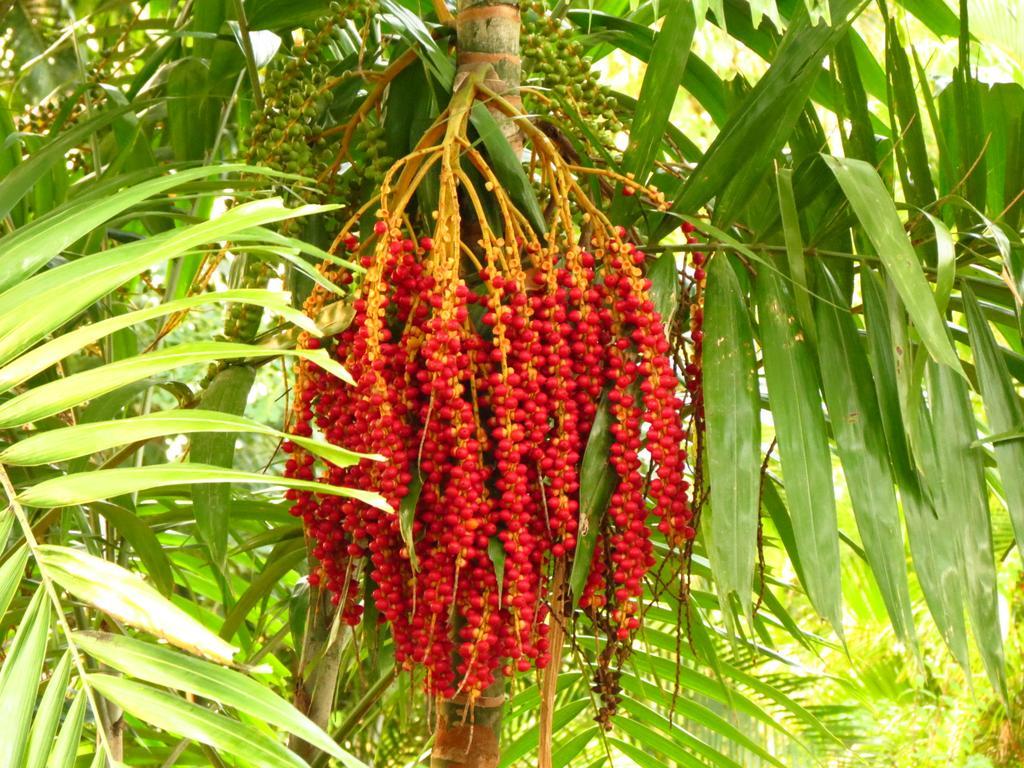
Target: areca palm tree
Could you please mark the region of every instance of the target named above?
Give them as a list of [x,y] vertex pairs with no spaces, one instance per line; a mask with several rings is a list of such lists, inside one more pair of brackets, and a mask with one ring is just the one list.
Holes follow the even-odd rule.
[[[842,648],[858,612],[842,604],[853,578],[879,607],[907,664],[941,643],[963,668],[985,670],[998,712],[1010,699],[999,604],[1000,565],[1024,537],[1022,303],[1024,288],[1024,58],[1008,4],[923,2],[600,2],[486,6],[382,0],[327,3],[5,3],[0,162],[0,474],[8,504],[0,523],[0,611],[6,658],[0,673],[0,762],[10,765],[462,765],[439,721],[470,724],[469,754],[494,737],[481,765],[798,765],[875,759],[859,707],[821,703],[830,679],[804,662]],[[316,530],[288,513],[294,500],[335,495],[393,516],[412,555],[428,501],[412,488],[391,506],[379,485],[314,482],[286,465],[297,454],[338,470],[366,466],[394,447],[359,435],[301,434],[294,415],[310,371],[325,371],[333,389],[361,386],[326,348],[360,323],[359,291],[387,290],[373,236],[378,208],[405,204],[407,226],[464,242],[455,271],[479,285],[477,241],[506,230],[548,246],[560,227],[579,239],[599,220],[641,249],[652,302],[664,323],[685,422],[691,537],[655,532],[637,629],[613,663],[606,620],[580,600],[595,568],[608,567],[616,455],[605,397],[578,457],[578,536],[542,603],[561,642],[548,670],[499,676],[482,696],[504,706],[466,709],[464,696],[427,697],[369,583],[329,599]],[[695,42],[711,37],[759,58],[758,75],[723,78]],[[598,73],[629,59],[644,65],[631,94],[611,89]],[[498,536],[486,547],[499,586],[509,565]]]

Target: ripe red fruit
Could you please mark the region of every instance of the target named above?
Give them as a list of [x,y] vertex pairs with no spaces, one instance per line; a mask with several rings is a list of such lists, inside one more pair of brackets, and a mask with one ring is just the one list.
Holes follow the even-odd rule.
[[[570,566],[581,532],[579,516],[580,467],[603,394],[607,393],[612,442],[609,458],[617,480],[579,605],[614,643],[627,645],[638,628],[644,578],[654,562],[652,535],[658,533],[680,548],[694,536],[683,412],[700,413],[700,313],[690,312],[695,354],[677,377],[664,326],[642,272],[643,256],[620,229],[596,236],[586,249],[519,238],[485,248],[473,280],[463,278],[461,268],[441,269],[432,237],[393,233],[361,253],[368,272],[355,294],[353,322],[326,345],[351,374],[356,386],[346,385],[308,361],[300,361],[290,431],[386,458],[342,467],[319,461],[292,443],[285,471],[290,476],[378,492],[395,511],[417,492],[413,523],[404,529],[397,515],[353,498],[291,490],[287,494],[315,545],[310,584],[328,588],[345,622],[357,625],[369,600],[391,627],[397,661],[403,669],[422,668],[428,692],[448,696],[483,691],[497,675],[545,667],[552,659],[547,637],[553,573]],[[500,584],[494,563],[496,549],[505,558]],[[373,232],[384,236],[390,227],[379,219]]]

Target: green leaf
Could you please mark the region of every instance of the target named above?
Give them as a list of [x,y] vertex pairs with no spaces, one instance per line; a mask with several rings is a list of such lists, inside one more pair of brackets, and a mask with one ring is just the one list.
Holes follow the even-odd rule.
[[863,161],[823,156],[825,161],[836,176],[853,210],[880,257],[924,343],[935,360],[964,375],[941,318],[916,253],[904,230],[893,202],[874,168]]
[[275,485],[320,493],[354,498],[382,510],[392,511],[390,505],[378,494],[363,490],[333,486],[312,481],[307,481],[191,463],[187,464],[170,463],[145,466],[99,470],[69,475],[44,481],[19,494],[18,499],[23,505],[44,508],[75,505],[145,490],[184,484],[209,483],[235,483]]
[[423,482],[419,472],[415,472],[409,486],[409,490],[400,503],[399,514],[400,531],[403,541],[408,552],[411,566],[414,572],[418,571],[418,559],[415,549],[415,540],[413,534],[413,528],[416,508],[422,491]]
[[[783,764],[753,739],[731,723],[724,717],[703,704],[686,696],[674,696],[671,691],[663,690],[659,686],[629,674],[623,674],[620,679],[623,689],[641,701],[655,701],[668,710],[673,708],[689,721],[696,723],[726,739],[743,747],[762,760],[779,768],[785,768]],[[754,703],[746,702],[753,708]]]
[[710,521],[704,529],[708,539],[709,555],[725,615],[732,616],[732,599],[737,598],[745,616],[750,616],[760,481],[760,410],[751,324],[739,282],[726,256],[720,253],[711,257],[706,285],[703,352],[703,390],[705,399],[708,483],[710,487]]
[[811,294],[798,211],[793,189],[793,170],[787,168],[778,170],[777,183],[780,211],[783,227],[789,273],[794,285],[794,297],[797,314],[803,331],[813,340],[815,336],[814,318],[810,300]]
[[101,111],[98,115],[85,120],[72,129],[57,135],[6,174],[0,192],[0,218],[6,217],[21,198],[25,196],[43,176],[56,166],[63,165],[68,150],[80,145],[91,136],[137,105]]
[[179,653],[170,649],[128,637],[98,632],[79,632],[74,635],[76,645],[92,657],[115,669],[144,681],[210,699],[243,712],[261,721],[288,731],[321,750],[332,755],[353,768],[364,768],[363,764],[342,749],[319,727],[268,687],[239,672]]
[[173,604],[137,575],[115,564],[81,551],[53,545],[40,545],[37,550],[40,562],[50,577],[79,599],[130,625],[148,632],[184,649],[222,663],[230,664],[237,650]]
[[25,760],[24,768],[45,768],[62,712],[71,670],[71,656],[69,650],[61,658],[51,675],[43,695],[38,705],[30,736],[28,750]]
[[3,704],[3,716],[0,720],[0,768],[25,768],[23,760],[28,742],[31,723],[36,702],[36,695],[45,657],[50,623],[50,604],[43,588],[38,587],[19,625],[16,633],[7,651],[0,673],[0,700]]
[[0,292],[33,274],[77,240],[102,224],[147,199],[194,180],[221,174],[241,172],[253,173],[268,172],[255,166],[231,165],[187,169],[146,181],[106,195],[98,200],[92,195],[70,201],[0,239]]
[[994,688],[1006,701],[1007,695],[1005,666],[999,629],[998,598],[990,521],[981,450],[973,446],[978,437],[966,382],[952,375],[946,368],[934,365],[929,366],[929,395],[933,404],[935,423],[943,426],[935,431],[936,474],[930,476],[938,502],[944,509],[943,518],[954,525],[947,532],[955,544],[967,599],[967,610],[985,669]]
[[507,554],[500,538],[496,536],[492,536],[488,542],[488,555],[493,565],[498,589],[498,600],[501,601],[502,597],[502,591],[504,580],[505,567]]
[[[22,545],[19,549],[10,556],[0,567],[0,619],[4,616],[13,598],[17,592],[29,557],[29,551],[26,545]],[[8,510],[7,515],[13,518],[13,513]]]
[[[383,460],[383,456],[376,454],[360,454],[320,440],[290,435],[248,418],[212,410],[183,409],[162,411],[125,419],[81,424],[38,433],[9,447],[0,453],[0,462],[10,465],[35,465],[64,461],[71,458],[91,454],[121,445],[177,434],[190,433],[241,433],[265,435],[270,437],[289,440],[340,467],[352,466],[362,459]],[[197,459],[193,445],[192,458]]]
[[[715,216],[718,223],[728,224],[745,205],[775,156],[788,140],[806,103],[824,58],[848,28],[853,11],[862,6],[855,0],[840,0],[832,5],[834,25],[812,25],[802,4],[791,21],[768,71],[734,111],[673,202],[671,214],[689,214],[697,210],[713,197],[717,197]],[[664,237],[674,226],[674,219],[670,214],[656,227],[653,239]]]
[[[617,738],[611,737],[607,741],[613,745],[636,764],[642,768],[664,768],[665,763],[637,747],[629,743]],[[704,764],[694,760],[687,765],[698,768]]]
[[[84,690],[80,690],[73,701],[63,722],[47,764],[47,768],[72,768],[75,764],[85,718],[88,700]],[[103,760],[103,750],[97,750],[97,760]]]
[[617,476],[609,461],[609,454],[611,443],[611,412],[607,399],[603,397],[597,408],[581,466],[580,477],[580,511],[576,546],[569,578],[569,584],[574,607],[577,606],[588,578],[601,520],[607,509],[611,494],[617,482]]
[[[217,218],[80,258],[22,281],[0,294],[0,364],[5,364],[61,326],[99,298],[154,264],[179,257],[193,248],[225,239],[248,228],[285,219],[331,210],[331,206],[302,206],[290,209],[284,207],[279,197],[249,202],[231,208]],[[46,312],[38,312],[40,306],[48,307]],[[75,285],[75,291],[68,291],[68,285]]]
[[[990,431],[996,434],[1018,432],[1024,427],[1024,407],[988,324],[972,291],[966,284],[963,288],[964,304],[979,387]],[[996,441],[993,449],[999,469],[1006,503],[1015,531],[1018,548],[1024,552],[1024,471],[1024,440]]]
[[[656,33],[630,126],[628,146],[622,157],[622,174],[634,176],[638,182],[645,183],[661,149],[662,141],[679,86],[685,71],[692,40],[696,29],[696,20],[689,0],[661,0],[665,15],[661,29]],[[613,221],[619,220],[630,199],[620,194],[614,199],[610,216]]]
[[229,342],[206,341],[189,343],[148,352],[138,356],[117,361],[34,387],[0,405],[0,428],[24,425],[61,412],[136,381],[161,374],[179,367],[223,360],[239,360],[289,355],[308,360],[348,383],[353,383],[348,373],[323,349],[270,349],[248,344]]
[[[230,521],[231,484],[223,483],[198,485],[192,489],[193,506],[199,536],[209,549],[211,560],[221,570],[225,568]],[[255,368],[248,365],[235,365],[220,370],[203,394],[201,406],[211,412],[220,412],[228,418],[242,418],[256,374]],[[218,432],[196,434],[191,441],[189,462],[232,469],[234,462],[236,437],[231,433]]]
[[488,158],[497,177],[516,206],[526,217],[537,235],[541,236],[546,233],[546,225],[542,209],[530,181],[527,177],[521,162],[507,140],[497,122],[484,104],[478,102],[472,106],[471,119],[487,151]]
[[758,315],[769,399],[779,447],[788,503],[808,596],[818,611],[828,619],[838,634],[842,635],[842,617],[838,529],[834,497],[831,459],[824,419],[820,407],[817,366],[796,318],[791,296],[776,273],[772,270],[760,269],[756,283]]
[[558,746],[552,753],[551,762],[553,768],[565,768],[572,765],[574,760],[579,757],[590,743],[601,731],[596,725],[581,732],[574,734],[564,743]]
[[[875,272],[863,270],[861,284],[864,295],[870,366],[893,470],[898,481],[913,563],[926,602],[942,637],[959,663],[967,669],[968,653],[961,582],[953,538],[949,534],[950,526],[957,524],[943,519],[943,508],[935,509],[912,461],[909,442],[912,433],[918,443],[922,470],[928,476],[934,476],[934,452],[930,435],[930,421],[926,410],[920,405],[912,419],[904,410],[900,381],[906,380],[910,354],[909,343],[897,342],[896,320],[890,318],[891,307]],[[921,398],[920,390],[915,388],[913,396]]]
[[829,274],[822,270],[825,299],[817,301],[818,351],[825,399],[851,499],[854,514],[867,559],[877,582],[897,636],[906,643],[914,638],[913,618],[906,572],[903,539],[882,419],[871,379],[869,363],[852,316],[845,308],[838,288]]
[[262,599],[267,598],[270,594],[281,582],[284,576],[305,560],[307,556],[304,540],[300,539],[283,542],[276,547],[268,558],[258,576],[253,579],[237,602],[225,618],[220,634],[222,638],[230,639],[236,635],[250,612]]
[[710,760],[714,765],[738,767],[739,764],[705,745],[678,726],[668,728],[674,739],[669,738],[651,727],[652,722],[656,716],[653,711],[628,698],[624,698],[620,705],[624,711],[624,715],[617,715],[614,719],[616,729],[630,736],[644,747],[645,751],[655,751],[668,758],[671,764],[696,768],[702,768],[705,764],[675,741],[683,741],[691,748],[702,746],[707,757],[713,755],[718,758]]
[[291,323],[318,337],[323,334],[313,321],[301,311],[294,309],[280,292],[258,289],[237,289],[214,293],[204,293],[114,316],[98,322],[79,327],[27,352],[0,369],[0,392],[8,390],[70,355],[74,354],[97,340],[150,319],[183,311],[205,304],[238,302],[262,307],[282,316]]
[[889,17],[886,24],[886,71],[889,84],[889,98],[893,108],[893,132],[901,138],[893,144],[901,176],[903,192],[908,203],[921,209],[935,201],[935,192],[925,140],[924,128],[917,95],[906,50],[899,38],[895,20]]
[[196,56],[187,56],[173,61],[165,68],[166,84],[166,96],[165,100],[167,115],[166,129],[175,160],[179,162],[198,161],[203,160],[208,145],[212,143],[212,129],[216,131],[216,116],[212,111],[210,95],[210,64]]
[[174,589],[174,577],[168,556],[152,528],[133,511],[112,503],[94,502],[90,508],[100,513],[108,524],[113,526],[130,545],[145,567],[146,573],[161,594],[169,597]]
[[209,710],[148,686],[125,679],[103,674],[89,674],[87,682],[107,699],[137,718],[169,732],[210,746],[242,760],[248,765],[255,765],[261,768],[303,768],[307,766],[305,762],[282,746],[251,726],[215,713]]
[[932,224],[935,237],[936,269],[935,301],[940,314],[945,314],[955,281],[956,265],[955,246],[951,232],[941,220],[927,212],[923,212],[928,221]]
[[[530,728],[509,744],[503,748],[497,768],[510,768],[527,755],[537,750],[539,739],[539,732],[537,728]],[[552,721],[553,732],[558,732],[572,722],[584,711],[592,705],[589,697],[570,701],[559,706],[553,714]]]
[[967,613],[989,679],[1004,702],[1008,701],[999,613],[997,578],[993,552],[990,516],[981,448],[973,446],[977,438],[973,411],[966,382],[944,366],[931,364],[929,368],[928,389],[936,424],[942,424],[942,430],[935,433],[935,450],[938,473],[931,478],[939,490],[938,497],[947,509],[946,519],[959,521],[950,532],[959,552],[966,596]]

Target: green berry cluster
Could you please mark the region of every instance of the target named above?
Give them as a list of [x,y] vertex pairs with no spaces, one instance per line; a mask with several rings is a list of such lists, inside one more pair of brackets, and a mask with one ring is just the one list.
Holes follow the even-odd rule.
[[[262,84],[264,107],[254,116],[247,162],[315,179],[335,160],[333,151],[321,137],[331,99],[331,65],[337,58],[331,42],[346,22],[366,15],[366,0],[350,0],[345,3],[331,3],[331,14],[320,19],[299,47],[289,56],[278,56],[268,67]],[[259,307],[234,303],[228,308],[223,334],[230,339],[250,341],[258,334],[263,312]],[[264,286],[275,273],[275,264],[249,256],[235,282],[243,287]],[[327,192],[312,184],[301,184],[290,188],[290,197],[297,197],[307,203],[327,202]],[[288,220],[279,225],[283,234],[288,234],[296,221]]]
[[[332,131],[330,110],[335,74],[332,70],[348,44],[350,48],[353,25],[364,37],[374,16],[375,0],[346,0],[331,3],[330,14],[319,19],[305,35],[303,42],[287,55],[279,55],[268,65],[262,84],[263,108],[253,114],[247,162],[316,180],[337,160],[336,126]],[[379,182],[391,161],[385,157],[383,131],[377,124],[364,123],[349,153],[359,158],[336,182],[332,179],[325,184],[310,182],[289,184],[284,196],[306,203],[350,202],[366,183]],[[264,312],[261,307],[242,304],[230,304],[226,313],[222,335],[227,339],[250,342],[259,334]],[[249,254],[240,260],[231,284],[243,287],[264,287],[277,273],[277,264]],[[330,231],[336,229],[345,213],[344,209],[325,215],[324,226]],[[298,220],[287,220],[278,225],[282,234],[292,234]],[[202,385],[211,382],[222,366],[213,365]]]
[[339,213],[339,219],[345,219],[363,204],[383,182],[386,173],[396,160],[388,154],[384,126],[378,115],[362,121],[356,130],[347,158],[349,165],[340,176],[336,177],[334,182],[336,200],[345,206]]
[[264,106],[262,111],[254,116],[248,161],[287,172],[315,177],[325,159],[317,149],[317,135],[329,102],[328,81],[330,70],[322,45],[325,38],[319,33],[293,56],[269,66],[263,82]]
[[583,56],[583,46],[573,38],[573,30],[547,12],[541,2],[533,2],[527,6],[523,18],[522,50],[524,70],[541,85],[553,92],[562,107],[571,109],[584,120],[608,143],[610,138],[623,129],[623,124],[616,112],[617,102],[599,83],[597,77],[592,71],[590,60]]

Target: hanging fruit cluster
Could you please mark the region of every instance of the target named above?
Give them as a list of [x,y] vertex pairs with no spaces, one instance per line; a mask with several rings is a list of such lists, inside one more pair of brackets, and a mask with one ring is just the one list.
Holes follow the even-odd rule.
[[[583,46],[574,37],[571,29],[557,17],[546,11],[543,3],[535,1],[527,5],[523,18],[522,50],[524,55],[523,68],[531,80],[541,86],[542,91],[530,91],[524,94],[528,107],[534,106],[531,102],[544,101],[553,97],[557,110],[571,112],[573,119],[583,121],[608,147],[614,147],[614,137],[625,128],[616,111],[617,101],[600,84],[589,59],[583,56]],[[550,111],[547,102],[538,113],[543,114]]]
[[[253,113],[247,162],[312,179],[335,162],[336,151],[327,132],[321,129],[330,106],[332,90],[343,77],[332,75],[332,67],[344,53],[339,46],[344,35],[351,36],[350,23],[364,36],[374,10],[373,0],[349,0],[330,4],[330,14],[319,19],[290,54],[275,57],[268,66],[262,85],[263,106]],[[363,181],[378,182],[391,160],[381,156],[381,130],[367,124],[356,150],[361,154],[373,156],[371,162],[361,162],[353,173],[344,174],[346,188],[286,181],[289,195],[308,203],[344,202],[351,207],[355,191]],[[230,304],[225,317],[224,336],[233,340],[252,341],[259,331],[264,310],[251,304]],[[234,278],[240,287],[265,286],[278,269],[274,260],[248,254],[239,262],[242,273]],[[289,235],[299,220],[288,219],[277,226],[282,234]],[[340,222],[331,212],[323,214],[326,226],[340,226]],[[220,367],[213,365],[203,383],[208,382]],[[364,44],[361,36],[347,45]]]
[[[587,169],[568,165],[542,133],[523,122],[537,171],[554,204],[545,235],[537,235],[466,134],[469,109],[477,95],[516,113],[500,96],[470,77],[415,150],[390,168],[380,187],[373,230],[355,234],[356,216],[334,243],[357,255],[367,272],[356,290],[353,324],[331,341],[302,337],[307,347],[327,346],[357,382],[350,388],[315,366],[299,362],[290,430],[387,458],[343,468],[323,463],[287,442],[289,476],[377,490],[395,510],[389,513],[347,498],[288,491],[315,545],[311,584],[328,588],[347,623],[359,624],[367,600],[391,626],[397,660],[406,669],[423,668],[426,690],[449,698],[461,692],[471,704],[495,677],[549,664],[549,611],[560,612],[559,590],[583,535],[599,538],[580,605],[607,633],[609,642],[625,647],[640,625],[644,575],[654,563],[651,536],[658,531],[671,546],[684,549],[694,533],[688,489],[683,414],[691,405],[678,391],[664,324],[652,300],[644,253],[607,219],[577,181]],[[616,479],[605,520],[580,522],[580,474],[583,454],[596,419],[606,420],[611,438],[609,462]],[[416,190],[435,166],[441,167],[437,210],[427,215],[415,209]],[[659,207],[662,196],[611,172],[598,172]],[[322,308],[326,293],[316,290],[306,307],[313,314]],[[353,277],[324,268],[341,285]]]

